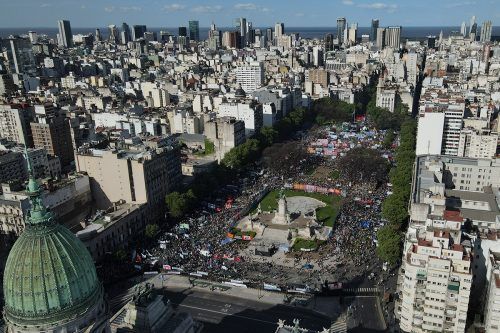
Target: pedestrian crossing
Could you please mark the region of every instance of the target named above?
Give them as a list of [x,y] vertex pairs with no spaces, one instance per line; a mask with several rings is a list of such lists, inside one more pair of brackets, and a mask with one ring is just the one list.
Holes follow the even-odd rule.
[[346,333],[347,331],[347,322],[341,318],[331,325],[329,332],[330,333]]
[[373,288],[344,288],[343,291],[345,293],[355,293],[353,294],[360,293],[378,293],[380,289],[376,288],[372,287]]

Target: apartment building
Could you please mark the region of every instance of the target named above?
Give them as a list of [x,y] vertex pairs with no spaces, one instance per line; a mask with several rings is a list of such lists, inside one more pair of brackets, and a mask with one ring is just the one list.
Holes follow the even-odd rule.
[[241,85],[241,87],[246,93],[250,93],[256,90],[261,87],[264,83],[265,75],[264,67],[262,62],[253,62],[247,65],[238,66],[236,70],[236,79],[237,83]]
[[498,146],[498,135],[496,132],[492,132],[488,130],[478,130],[467,128],[469,129],[463,129],[460,133],[459,145],[458,150],[458,156],[476,158],[495,158]]
[[233,148],[245,142],[245,123],[241,120],[229,117],[223,117],[211,120],[205,123],[205,136],[215,144],[216,154],[218,160],[221,161],[225,154]]
[[0,137],[4,138],[10,141],[23,145],[32,146],[32,141],[30,123],[34,114],[32,109],[24,105],[0,105]]
[[244,122],[245,126],[245,133],[247,137],[250,136],[259,131],[263,124],[263,118],[262,105],[252,100],[245,100],[236,102],[234,101],[227,102],[220,104],[217,114],[218,117],[231,117]]
[[80,148],[76,154],[76,171],[85,173],[89,176],[93,197],[98,208],[106,209],[119,201],[138,204],[147,203],[150,211],[156,218],[160,218],[165,208],[164,202],[166,194],[177,188],[181,180],[181,164],[178,146],[164,146],[154,149],[147,149],[142,145],[134,145],[126,149],[97,149],[85,147]]
[[400,307],[400,327],[405,332],[464,332],[472,281],[471,262],[471,242],[462,242],[460,229],[464,219],[455,212],[445,210],[442,216],[428,216],[425,227],[420,229],[412,236],[407,238],[402,266],[404,273],[403,277]]

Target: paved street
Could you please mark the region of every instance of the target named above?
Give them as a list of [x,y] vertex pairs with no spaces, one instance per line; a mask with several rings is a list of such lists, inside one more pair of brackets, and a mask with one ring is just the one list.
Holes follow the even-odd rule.
[[345,297],[344,302],[349,305],[348,313],[349,315],[347,324],[350,332],[384,332],[385,328],[380,318],[380,313],[376,303],[378,299],[374,296],[359,296],[357,297]]
[[282,319],[291,325],[293,318],[301,318],[301,327],[318,330],[330,326],[331,322],[327,317],[299,307],[294,307],[292,310],[290,306],[265,304],[258,302],[219,294],[215,298],[213,293],[196,290],[171,290],[165,290],[165,294],[180,311],[190,313],[195,319],[204,323],[205,327],[204,332],[272,332],[276,329],[278,320]]

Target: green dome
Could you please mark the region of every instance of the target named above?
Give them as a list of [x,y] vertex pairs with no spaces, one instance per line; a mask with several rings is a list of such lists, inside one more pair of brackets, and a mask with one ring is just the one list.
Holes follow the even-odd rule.
[[5,266],[3,286],[5,303],[4,314],[6,321],[17,326],[56,326],[84,315],[102,299],[102,287],[98,279],[93,261],[88,251],[80,240],[66,228],[55,222],[53,216],[42,203],[40,187],[34,178],[30,177],[27,190],[30,197],[31,207],[26,219],[26,227],[24,231],[15,243],[10,252]]
[[98,303],[101,296],[101,287],[97,277],[93,261],[84,245],[67,228],[55,223],[48,225],[28,225],[14,245],[7,260],[4,277],[5,318],[9,321],[18,325],[34,325],[59,323],[82,315],[91,307]]

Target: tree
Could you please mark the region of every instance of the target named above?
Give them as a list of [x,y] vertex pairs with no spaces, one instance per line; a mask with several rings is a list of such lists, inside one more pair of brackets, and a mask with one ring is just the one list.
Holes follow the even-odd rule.
[[385,148],[389,148],[391,147],[393,142],[395,138],[395,135],[393,131],[391,130],[389,130],[386,134],[384,138],[383,145]]
[[125,250],[121,249],[118,249],[114,254],[115,259],[120,262],[125,262],[127,258],[127,254]]
[[260,133],[260,140],[261,144],[265,147],[271,146],[277,139],[279,134],[277,130],[272,127],[268,126],[265,126],[261,128]]
[[402,234],[396,229],[390,225],[386,225],[379,229],[377,233],[377,237],[378,245],[376,251],[378,256],[383,260],[388,262],[389,264],[394,265],[401,257],[401,248]]
[[384,201],[382,205],[382,216],[395,226],[399,228],[406,219],[408,215],[407,210],[407,203],[402,195],[398,193],[394,193],[387,197]]
[[349,180],[358,182],[375,181],[386,179],[388,171],[388,162],[382,157],[378,151],[369,148],[359,147],[347,152],[345,156],[341,157],[338,162],[339,169],[340,169],[343,176]]
[[169,210],[170,215],[175,218],[178,218],[184,215],[190,207],[195,198],[193,191],[191,189],[186,193],[172,192],[166,196],[166,203]]
[[145,236],[150,239],[154,237],[159,231],[159,226],[156,224],[148,224],[145,229]]

